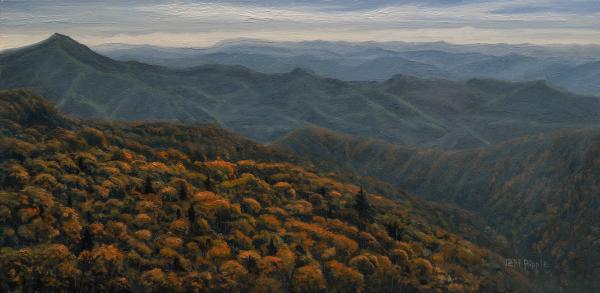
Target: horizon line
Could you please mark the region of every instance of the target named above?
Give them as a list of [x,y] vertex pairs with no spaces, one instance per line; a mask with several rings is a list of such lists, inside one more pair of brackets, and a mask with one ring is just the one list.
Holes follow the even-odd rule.
[[244,37],[232,38],[224,38],[213,42],[209,45],[187,46],[180,46],[174,45],[170,46],[156,45],[150,43],[122,42],[109,42],[90,44],[87,42],[76,40],[79,38],[67,34],[55,32],[40,40],[28,43],[20,46],[0,48],[0,53],[7,51],[28,47],[41,43],[51,38],[55,35],[60,35],[68,37],[79,43],[91,48],[112,45],[141,46],[146,46],[160,48],[200,49],[207,49],[217,47],[222,44],[227,43],[249,41],[278,44],[287,43],[308,43],[315,42],[336,43],[359,44],[391,44],[395,43],[410,44],[431,44],[440,43],[457,46],[518,46],[541,47],[596,47],[600,48],[600,43],[543,43],[521,42],[509,43],[511,42],[468,42],[464,43],[445,41],[447,40],[417,41],[393,40],[386,41],[370,40],[353,41],[349,40],[315,39],[293,40],[279,40],[263,38],[248,38]]

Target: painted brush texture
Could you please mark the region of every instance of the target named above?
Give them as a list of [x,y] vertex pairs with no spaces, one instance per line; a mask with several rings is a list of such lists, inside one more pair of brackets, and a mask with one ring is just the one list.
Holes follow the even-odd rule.
[[437,41],[442,40],[459,43],[577,43],[581,44],[600,43],[600,24],[597,20],[600,12],[600,4],[594,0],[560,1],[555,0],[525,1],[473,0],[433,1],[308,1],[141,1],[137,0],[117,1],[80,1],[68,0],[46,1],[20,0],[4,0],[0,5],[0,19],[3,25],[1,48],[17,47],[39,40],[54,32],[62,32],[77,37],[88,44],[115,43],[146,44],[177,46],[203,46],[213,44],[224,39],[247,37],[275,40],[313,40],[318,39],[356,41]]

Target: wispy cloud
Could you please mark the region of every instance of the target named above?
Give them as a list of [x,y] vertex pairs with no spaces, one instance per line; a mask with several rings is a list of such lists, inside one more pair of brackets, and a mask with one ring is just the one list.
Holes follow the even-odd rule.
[[500,8],[491,11],[491,13],[498,14],[541,14],[550,12],[554,13],[567,14],[581,16],[600,16],[600,1],[594,0],[586,0],[580,1],[574,0],[572,1],[535,1],[528,3],[513,3],[507,4]]
[[443,40],[461,43],[476,42],[600,43],[600,3],[596,0],[576,0],[572,1],[540,0],[503,1],[499,0],[373,0],[369,1],[349,0],[255,0],[251,1],[233,0],[180,1],[132,0],[81,1],[71,0],[5,0],[0,6],[0,37],[4,47],[22,45],[25,36],[44,35],[57,31],[69,34],[92,43],[101,43],[117,40],[127,43],[145,42],[164,45],[167,41],[175,45],[202,46],[228,38],[243,37],[257,37],[281,40],[316,39],[376,41],[402,40],[407,41],[432,41]]
[[589,23],[582,19],[575,19],[570,15],[556,12],[531,15],[490,13],[502,9],[505,5],[499,2],[489,3],[476,3],[440,7],[434,6],[428,7],[412,4],[406,4],[399,6],[390,6],[365,10],[341,11],[332,12],[316,9],[312,6],[262,7],[207,3],[181,3],[146,5],[138,7],[139,11],[152,14],[156,16],[166,17],[170,20],[178,19],[179,21],[220,24],[251,23],[263,23],[267,26],[280,28],[285,27],[318,27],[322,29],[329,29],[342,27],[358,31],[385,29],[426,29],[468,27],[504,30],[519,28],[554,28],[558,29],[591,28],[597,28],[599,24]]

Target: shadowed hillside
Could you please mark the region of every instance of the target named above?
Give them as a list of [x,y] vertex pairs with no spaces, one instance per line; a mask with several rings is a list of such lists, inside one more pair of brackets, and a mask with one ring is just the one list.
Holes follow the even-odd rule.
[[600,133],[599,129],[577,130],[567,130],[555,133],[520,138],[490,147],[463,151],[447,151],[418,149],[340,134],[317,128],[311,128],[295,132],[276,144],[281,147],[295,151],[298,155],[311,155],[315,161],[336,163],[393,184],[403,189],[436,201],[455,203],[462,207],[480,214],[493,227],[506,237],[513,253],[523,258],[536,259],[540,257],[550,262],[552,269],[560,278],[559,285],[574,291],[595,292],[600,286],[596,280],[600,274],[597,264],[600,259],[600,234],[598,210],[600,206],[598,195],[600,188]]
[[341,182],[290,163],[275,161],[281,153],[230,134],[214,126],[190,126],[165,123],[119,123],[80,121],[63,116],[31,91],[0,91],[1,116],[0,213],[0,287],[2,291],[28,291],[34,288],[46,291],[87,291],[180,292],[197,291],[224,292],[339,292],[348,290],[370,292],[478,292],[535,291],[522,274],[511,268],[505,268],[502,257],[428,222],[443,211],[430,204],[430,210],[420,210],[408,200],[397,201],[366,192],[354,184]]
[[184,69],[171,69],[134,62],[119,62],[97,54],[66,36],[56,34],[45,41],[26,48],[10,51],[0,55],[0,88],[26,87],[32,88],[50,98],[63,110],[81,117],[107,118],[125,120],[161,120],[204,123],[215,122],[242,135],[261,141],[272,141],[296,129],[312,125],[358,135],[363,135],[409,145],[449,148],[468,148],[491,144],[525,134],[545,132],[567,127],[597,126],[600,122],[600,99],[576,95],[555,89],[542,82],[510,83],[479,79],[466,82],[422,79],[398,75],[384,82],[347,82],[321,77],[305,70],[298,69],[282,74],[261,74],[241,67],[221,65],[209,65]]

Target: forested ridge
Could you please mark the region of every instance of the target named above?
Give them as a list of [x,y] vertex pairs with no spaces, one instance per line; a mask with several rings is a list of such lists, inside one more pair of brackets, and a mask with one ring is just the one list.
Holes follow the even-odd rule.
[[599,199],[600,181],[600,128],[562,130],[554,133],[523,137],[490,147],[458,151],[448,151],[408,147],[360,137],[346,135],[323,129],[311,128],[298,131],[278,143],[280,147],[293,150],[298,154],[314,157],[313,161],[328,165],[337,164],[354,169],[357,173],[368,174],[429,200],[454,203],[483,217],[488,224],[506,238],[510,253],[531,259],[543,259],[549,263],[549,270],[555,274],[551,281],[568,292],[597,292],[600,287],[598,261],[600,257]]
[[27,90],[0,91],[1,157],[0,172],[0,291],[36,291],[80,292],[85,290],[119,292],[427,292],[484,292],[533,291],[525,277],[516,271],[505,268],[499,255],[427,221],[410,201],[393,200],[370,192],[351,182],[344,183],[285,161],[287,155],[238,137],[211,125],[198,126],[163,123],[137,123],[80,121],[60,114],[44,99]]

